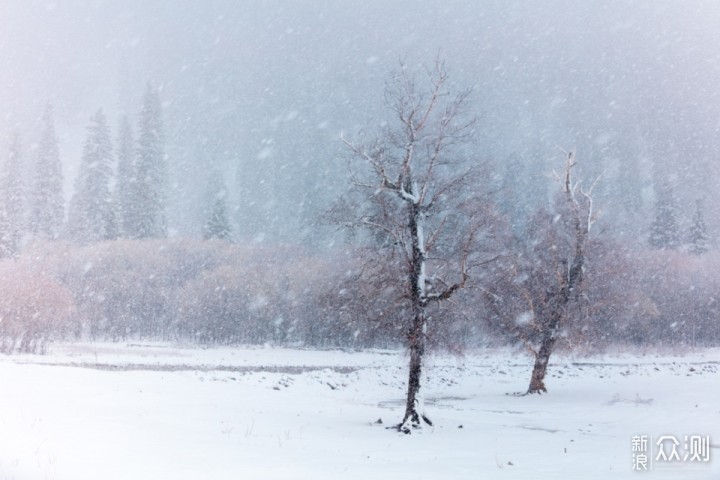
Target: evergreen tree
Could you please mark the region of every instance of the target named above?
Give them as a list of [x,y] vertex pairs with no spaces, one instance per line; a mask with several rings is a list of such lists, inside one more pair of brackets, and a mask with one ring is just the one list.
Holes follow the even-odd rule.
[[532,208],[542,202],[546,194],[546,189],[542,182],[543,178],[536,174],[536,167],[534,158],[531,153],[524,159],[519,153],[511,153],[500,166],[499,171],[500,176],[498,184],[498,207],[506,215],[513,230],[518,236],[524,236]]
[[203,239],[218,239],[230,241],[232,232],[229,219],[227,203],[227,190],[223,178],[219,172],[213,171],[210,177],[206,193],[206,209],[207,220],[203,228]]
[[619,140],[608,148],[614,157],[610,161],[618,166],[615,170],[609,164],[608,175],[602,175],[610,181],[601,183],[606,186],[607,195],[602,201],[608,211],[612,210],[614,214],[612,219],[618,236],[623,238],[623,242],[637,242],[642,236],[645,226],[641,220],[648,215],[646,206],[643,201],[642,191],[648,182],[643,174],[640,148],[631,142],[623,142]]
[[641,180],[642,178],[640,166],[640,159],[632,155],[621,156],[622,159],[616,180],[612,184],[617,187],[616,193],[619,204],[622,208],[627,216],[631,217],[637,217],[638,213],[642,211],[643,207],[642,194],[643,186]]
[[131,229],[131,236],[135,238],[157,238],[167,236],[166,196],[167,169],[162,130],[161,111],[161,105],[158,92],[149,84],[145,94],[140,116],[138,146],[136,161],[136,187],[134,192],[137,211],[137,220]]
[[5,209],[4,205],[0,205],[0,258],[10,258],[13,254],[10,236],[11,228],[7,213]]
[[15,132],[11,138],[8,155],[0,183],[0,254],[4,257],[10,257],[16,255],[19,250],[23,232],[25,219],[22,174],[22,159],[19,135]]
[[705,253],[709,250],[709,239],[703,213],[701,200],[697,200],[696,205],[696,210],[694,215],[689,237],[689,252],[698,255]]
[[47,106],[42,119],[43,127],[38,148],[36,170],[30,198],[31,208],[30,229],[33,234],[40,238],[53,239],[57,238],[64,219],[63,176],[57,140],[54,127],[52,106]]
[[677,220],[677,208],[672,187],[669,182],[663,182],[656,191],[655,218],[651,226],[651,229],[649,242],[652,247],[659,249],[677,249],[680,245],[680,238]]
[[118,140],[118,163],[116,189],[116,200],[119,232],[121,236],[133,238],[139,235],[137,229],[138,217],[136,201],[136,158],[132,131],[129,120],[124,115],[120,122]]
[[117,238],[117,232],[115,212],[110,189],[110,183],[113,173],[112,141],[109,128],[103,112],[99,110],[91,119],[81,161],[79,174],[76,180],[75,191],[70,207],[68,222],[70,234],[74,240],[83,243]]

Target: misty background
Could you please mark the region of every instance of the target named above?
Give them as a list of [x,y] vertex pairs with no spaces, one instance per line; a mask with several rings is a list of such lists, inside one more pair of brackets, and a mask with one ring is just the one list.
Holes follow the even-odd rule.
[[[195,1],[152,2],[130,1],[4,1],[0,7],[0,103],[3,107],[1,132],[5,140],[13,128],[21,132],[26,150],[34,148],[44,105],[53,104],[68,199],[77,172],[85,128],[91,115],[102,106],[116,136],[118,115],[126,113],[136,120],[145,83],[150,82],[160,89],[171,185],[170,226],[174,235],[199,235],[202,223],[201,198],[210,170],[222,170],[231,197],[236,239],[246,241],[317,242],[316,218],[348,184],[340,131],[352,132],[387,121],[382,92],[388,74],[402,58],[414,64],[431,61],[438,54],[446,59],[453,83],[474,88],[470,107],[479,119],[475,156],[495,164],[498,177],[510,165],[527,185],[553,185],[549,173],[556,167],[557,147],[577,148],[586,178],[605,172],[598,188],[603,222],[637,240],[647,229],[654,197],[653,183],[667,180],[673,183],[684,222],[689,222],[696,199],[706,203],[709,231],[716,232],[717,138],[720,112],[716,86],[720,83],[720,10],[714,2],[618,2],[422,1],[279,2]],[[526,199],[533,204],[544,196],[535,186]]]
[[[51,338],[188,340],[203,343],[265,343],[361,347],[402,345],[408,318],[403,266],[377,260],[398,245],[341,228],[338,206],[358,214],[370,203],[353,203],[351,173],[362,168],[342,138],[361,142],[398,124],[397,114],[388,108],[387,86],[402,63],[423,90],[423,70],[440,58],[449,72],[449,93],[473,89],[463,108],[475,122],[471,141],[455,149],[459,167],[478,167],[470,185],[454,192],[459,203],[477,201],[475,215],[487,221],[477,252],[500,258],[474,277],[475,286],[433,314],[429,343],[451,350],[469,344],[528,341],[536,334],[538,303],[545,300],[558,266],[549,255],[567,235],[557,204],[557,178],[569,151],[576,151],[574,175],[585,189],[596,180],[592,212],[597,214],[587,251],[587,280],[561,336],[572,348],[617,342],[701,345],[720,343],[720,273],[717,158],[720,105],[715,86],[720,85],[720,9],[715,2],[432,1],[188,1],[6,1],[0,3],[0,157],[2,161],[0,225],[0,351],[41,350]],[[110,217],[129,212],[153,221],[137,229]],[[43,176],[41,167],[58,159],[63,174]],[[46,206],[52,229],[41,231],[36,220]],[[445,211],[437,218],[456,216],[458,230],[464,226],[461,211]],[[38,208],[51,189],[56,200]]]

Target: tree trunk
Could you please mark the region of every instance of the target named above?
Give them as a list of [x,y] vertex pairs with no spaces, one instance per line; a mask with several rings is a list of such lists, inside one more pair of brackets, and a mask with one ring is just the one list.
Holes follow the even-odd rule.
[[[410,433],[412,428],[420,428],[421,420],[432,426],[432,422],[418,408],[420,402],[418,398],[421,386],[422,361],[426,344],[426,327],[425,306],[426,302],[425,279],[425,256],[423,232],[420,222],[421,214],[419,206],[415,203],[409,203],[408,220],[412,241],[412,262],[409,274],[413,320],[408,335],[408,343],[410,354],[408,385],[405,414],[402,422],[397,426],[398,430],[404,433]],[[413,194],[417,193],[413,189]]]
[[426,336],[425,333],[425,319],[423,311],[415,316],[409,335],[409,339],[410,355],[408,385],[404,417],[402,423],[398,425],[398,430],[404,433],[410,433],[412,428],[419,428],[421,425],[421,421],[425,421],[429,426],[433,424],[424,414],[419,397],[421,385],[422,362],[425,351]]
[[536,394],[547,393],[544,381],[550,356],[553,350],[556,340],[555,336],[551,334],[544,337],[536,357],[527,394]]
[[[565,317],[565,309],[570,300],[570,286],[566,283],[562,283],[558,292],[549,292],[547,301],[550,305],[549,316],[550,314],[549,322],[544,326],[540,348],[537,353],[535,362],[527,394],[542,393],[547,393],[544,381],[550,357],[553,351],[557,338],[557,331],[560,325],[561,320]],[[574,282],[577,277],[573,276],[570,280]]]
[[[548,302],[551,306],[550,321],[544,329],[540,348],[537,353],[535,362],[527,394],[536,394],[547,393],[544,381],[550,357],[557,339],[557,331],[561,321],[566,316],[566,309],[571,300],[571,294],[582,281],[582,270],[584,262],[584,254],[583,249],[586,232],[582,231],[577,223],[576,228],[576,235],[577,241],[575,255],[566,280],[562,281],[559,291],[549,294]],[[566,268],[567,263],[563,262],[560,266],[563,272]]]

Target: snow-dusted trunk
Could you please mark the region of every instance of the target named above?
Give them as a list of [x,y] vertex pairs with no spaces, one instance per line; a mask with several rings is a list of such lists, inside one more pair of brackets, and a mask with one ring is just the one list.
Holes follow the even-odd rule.
[[[420,392],[421,386],[422,362],[426,345],[426,321],[425,309],[427,301],[425,275],[425,264],[426,260],[422,222],[423,214],[420,205],[415,201],[408,201],[408,224],[412,240],[412,249],[411,264],[409,274],[409,283],[411,292],[412,322],[408,334],[408,344],[410,352],[409,372],[405,414],[402,422],[399,426],[399,430],[409,434],[410,429],[419,427],[423,419],[427,424],[432,425],[429,419],[424,415]],[[414,188],[412,198],[417,198]]]
[[415,316],[409,334],[409,343],[410,355],[408,385],[404,418],[400,426],[400,430],[409,434],[411,428],[415,428],[420,426],[422,417],[429,425],[431,423],[420,409],[422,408],[420,401],[421,378],[422,372],[422,361],[425,350],[425,333],[424,331],[425,319],[423,311],[419,311]]

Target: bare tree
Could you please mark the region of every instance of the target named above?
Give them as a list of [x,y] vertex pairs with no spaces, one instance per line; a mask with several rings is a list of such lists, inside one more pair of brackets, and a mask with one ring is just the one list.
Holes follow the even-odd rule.
[[476,248],[484,234],[487,208],[477,192],[482,189],[477,180],[477,171],[462,154],[471,139],[474,123],[464,111],[470,91],[464,90],[457,94],[450,93],[447,71],[443,62],[437,59],[433,66],[417,79],[402,62],[386,87],[385,101],[396,121],[369,141],[355,142],[344,140],[353,158],[366,167],[362,172],[353,172],[352,181],[359,196],[344,202],[353,208],[351,226],[369,228],[374,262],[381,262],[386,268],[387,276],[399,293],[396,311],[405,313],[406,343],[410,355],[408,386],[404,417],[397,426],[398,430],[407,433],[424,423],[433,424],[425,414],[420,393],[423,358],[426,350],[429,323],[442,313],[430,307],[448,299],[466,286],[473,270],[487,260]]
[[561,192],[557,199],[555,215],[545,216],[548,220],[544,239],[536,244],[536,249],[542,251],[534,282],[538,288],[528,298],[530,309],[537,331],[538,348],[531,347],[535,361],[527,394],[547,392],[544,382],[549,359],[561,334],[561,330],[573,307],[577,307],[582,294],[588,237],[594,220],[592,197],[592,185],[587,191],[582,189],[579,182],[572,181],[572,171],[576,164],[574,151],[566,154],[564,174],[557,177],[561,185]]

